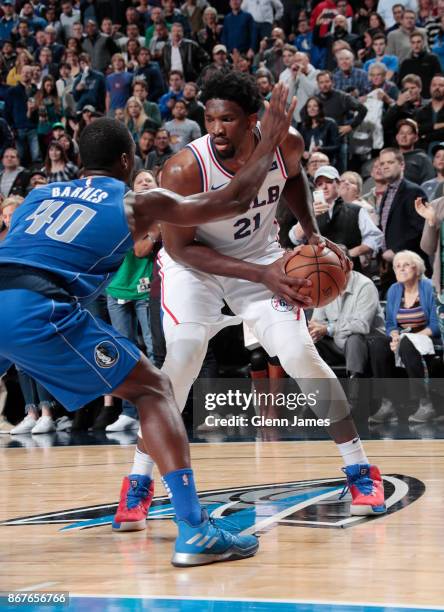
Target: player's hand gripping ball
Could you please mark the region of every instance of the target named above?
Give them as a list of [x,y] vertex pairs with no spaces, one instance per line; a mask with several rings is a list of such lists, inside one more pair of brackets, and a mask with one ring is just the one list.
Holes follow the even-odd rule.
[[310,280],[312,285],[308,287],[301,287],[298,292],[311,298],[313,303],[313,308],[322,307],[328,304],[337,298],[345,289],[348,283],[349,267],[345,260],[340,258],[334,251],[328,248],[310,244],[299,247],[293,257],[286,262],[285,269],[286,274],[291,277]]

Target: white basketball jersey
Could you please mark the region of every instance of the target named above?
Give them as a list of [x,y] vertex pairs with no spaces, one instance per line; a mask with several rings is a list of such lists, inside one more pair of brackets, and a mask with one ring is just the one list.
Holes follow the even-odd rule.
[[[208,223],[197,227],[196,236],[197,240],[223,254],[242,259],[248,259],[254,257],[259,252],[263,253],[269,245],[276,242],[279,228],[275,218],[276,208],[288,177],[284,161],[279,148],[277,148],[270,168],[256,198],[252,201],[248,212],[233,218],[217,222]],[[202,193],[222,188],[233,178],[234,174],[227,169],[218,160],[209,135],[205,135],[186,146],[193,152],[200,170],[202,183]],[[260,139],[260,128],[259,123],[256,128],[256,134]]]

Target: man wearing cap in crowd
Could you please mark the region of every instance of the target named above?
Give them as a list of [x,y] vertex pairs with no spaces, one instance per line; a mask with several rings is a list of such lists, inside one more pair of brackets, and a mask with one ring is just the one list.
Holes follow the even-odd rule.
[[403,155],[405,167],[404,172],[404,178],[419,185],[435,177],[435,171],[431,160],[424,150],[414,147],[419,139],[419,130],[417,122],[410,118],[406,118],[399,121],[397,125],[396,140],[398,146]]
[[436,177],[426,181],[420,185],[425,192],[429,201],[444,196],[444,142],[441,142],[432,147],[431,152],[433,156],[433,166],[436,172]]
[[232,65],[228,62],[228,58],[227,49],[225,45],[221,44],[217,44],[213,47],[212,54],[213,62],[205,67],[202,72],[199,78],[198,82],[199,86],[206,80],[214,74],[218,72],[222,75],[232,70]]
[[11,0],[2,0],[1,5],[3,12],[3,16],[0,20],[0,42],[2,45],[4,41],[8,40],[12,40],[12,32],[16,27],[18,23],[18,17],[15,11],[14,6],[14,2]]
[[[377,253],[381,249],[383,236],[382,232],[371,219],[367,211],[359,205],[346,203],[339,196],[338,190],[340,181],[339,173],[335,167],[327,165],[319,167],[314,176],[315,190],[313,194],[314,198],[313,206],[320,233],[328,239],[345,246],[356,270],[361,270],[360,257],[365,255],[370,256]],[[293,244],[297,245],[304,241],[305,237],[301,224],[297,223],[290,229],[289,236]]]

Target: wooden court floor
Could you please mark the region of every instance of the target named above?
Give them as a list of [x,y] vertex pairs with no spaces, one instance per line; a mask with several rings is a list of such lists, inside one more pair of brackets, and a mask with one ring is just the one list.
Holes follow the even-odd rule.
[[[325,493],[325,479],[341,479],[340,462],[331,442],[285,442],[192,444],[193,463],[200,490],[242,489],[247,497],[257,490],[263,497],[256,521],[261,523],[260,550],[256,557],[248,560],[188,569],[176,569],[169,564],[175,532],[175,525],[170,519],[149,521],[146,532],[115,534],[108,524],[85,529],[60,530],[66,526],[92,517],[91,510],[66,519],[65,510],[113,504],[117,501],[121,478],[131,464],[133,448],[116,446],[1,449],[0,461],[2,493],[0,536],[1,560],[0,591],[44,589],[91,595],[112,595],[175,597],[278,599],[334,602],[444,606],[444,440],[397,441],[383,440],[366,442],[367,454],[385,475],[391,475],[390,487],[399,475],[403,476],[395,511],[381,518],[334,526],[341,519],[336,495]],[[299,504],[297,514],[267,510],[267,484],[315,482],[320,496]],[[9,524],[16,519],[35,516],[40,518]],[[163,497],[165,493],[159,482],[156,494]],[[60,522],[44,523],[48,515]]]

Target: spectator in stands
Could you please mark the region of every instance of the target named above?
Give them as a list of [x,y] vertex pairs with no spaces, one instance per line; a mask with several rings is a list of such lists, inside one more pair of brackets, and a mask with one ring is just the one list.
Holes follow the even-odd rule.
[[283,29],[277,27],[272,30],[271,39],[265,38],[260,41],[259,50],[254,59],[254,66],[256,69],[262,67],[268,69],[272,74],[275,80],[277,80],[280,74],[288,64],[284,60],[285,36]]
[[159,107],[157,104],[148,100],[148,95],[149,93],[147,84],[143,77],[135,77],[133,81],[133,86],[132,95],[142,103],[145,113],[153,126],[154,131],[160,127],[162,122]]
[[444,76],[436,75],[432,80],[430,88],[431,100],[430,102],[417,110],[414,117],[419,126],[419,131],[421,139],[420,144],[429,151],[434,144],[444,140]]
[[154,149],[154,144],[155,134],[152,130],[144,129],[139,137],[139,141],[137,145],[137,154],[140,159],[142,163],[143,168],[146,163],[148,154]]
[[308,159],[311,153],[319,151],[326,154],[334,165],[340,145],[340,140],[336,122],[332,119],[325,116],[324,107],[322,102],[318,97],[312,96],[307,101],[301,113],[303,118],[302,123],[298,124],[298,129],[304,139],[305,149],[303,156],[304,159]]
[[[347,42],[351,49],[356,52],[359,46],[359,36],[348,33],[347,20],[343,15],[336,15],[334,18],[331,10],[326,9],[318,18],[315,26],[313,30],[313,42],[315,46],[326,49],[326,58],[325,65],[328,70],[333,70],[336,66],[334,46],[337,41]],[[327,26],[329,30],[333,21],[333,32],[323,35],[321,33],[322,26]]]
[[164,162],[173,155],[173,151],[170,145],[170,137],[168,131],[164,128],[160,128],[156,133],[154,143],[154,150],[148,154],[145,167],[149,170],[153,171],[155,175],[162,169]]
[[344,49],[336,54],[336,56],[338,67],[333,74],[333,82],[335,88],[351,94],[356,97],[363,96],[370,91],[370,85],[367,74],[365,71],[354,66],[354,56],[352,52]]
[[36,92],[36,88],[32,83],[32,68],[26,65],[21,68],[20,83],[16,86],[11,88],[8,93],[5,108],[7,121],[15,131],[16,137],[16,143],[19,156],[22,160],[27,159],[28,149],[33,163],[40,159],[40,152],[37,134],[37,130],[38,114],[34,96]]
[[382,256],[383,262],[381,278],[381,288],[383,295],[394,279],[392,264],[395,253],[404,250],[411,250],[425,257],[420,248],[420,243],[424,222],[422,218],[416,213],[414,203],[417,197],[426,197],[425,192],[417,185],[403,178],[405,164],[402,152],[394,148],[387,148],[382,150],[379,156],[382,171],[384,178],[387,182],[387,189],[381,201],[380,216],[380,226],[384,234],[384,240]]
[[37,169],[31,172],[30,177],[29,184],[27,190],[27,194],[35,188],[38,188],[48,184],[48,180],[46,176],[45,172],[39,169]]
[[[386,337],[373,339],[370,345],[370,353],[373,375],[378,378],[395,378],[395,365],[403,365],[409,378],[422,379],[429,375],[424,369],[428,370],[431,357],[434,353],[432,338],[439,339],[439,329],[432,283],[424,275],[425,268],[423,260],[415,251],[403,250],[394,255],[393,266],[396,276],[396,282],[390,288],[387,295],[386,318]],[[421,423],[431,421],[436,415],[429,398],[426,385],[419,387],[416,381],[410,388],[410,399],[416,399],[420,388],[419,407],[413,415],[409,416],[409,423]],[[372,423],[378,423],[397,420],[397,414],[390,399],[394,399],[390,391],[390,385],[383,385],[383,400],[379,411],[368,420]]]
[[345,171],[340,177],[339,188],[338,193],[345,203],[355,204],[362,207],[368,211],[370,217],[376,225],[378,221],[375,211],[375,208],[362,196],[363,182],[361,177],[357,172],[351,171]]
[[58,78],[59,71],[57,64],[53,62],[51,50],[47,47],[41,47],[38,57],[38,61],[41,67],[42,78],[50,74],[54,79]]
[[5,40],[7,41],[3,41],[1,49],[1,55],[3,59],[4,68],[2,69],[6,75],[14,66],[17,55],[14,46],[10,40]]
[[106,85],[104,76],[96,70],[91,69],[91,60],[88,54],[84,53],[80,55],[79,60],[81,71],[74,81],[73,86],[73,96],[77,106],[77,111],[81,111],[86,105],[91,105],[97,110],[103,112],[105,109]]
[[398,58],[394,55],[388,55],[386,52],[386,48],[387,44],[385,35],[381,32],[374,35],[372,42],[372,48],[375,56],[365,62],[363,68],[367,72],[369,72],[369,68],[376,62],[384,64],[387,69],[386,78],[389,80],[393,80],[396,76],[399,70],[399,63]]
[[207,5],[206,0],[186,0],[181,7],[181,12],[184,17],[188,20],[193,38],[196,36],[197,32],[201,30],[203,26],[203,13]]
[[204,11],[203,15],[204,27],[197,34],[196,39],[198,43],[206,52],[210,56],[212,56],[213,48],[220,42],[223,26],[218,23],[217,18],[218,16],[217,11],[213,6],[208,6]]
[[165,74],[169,74],[172,70],[178,70],[183,73],[185,80],[192,81],[196,81],[205,65],[209,64],[209,58],[205,51],[195,42],[184,38],[184,31],[181,24],[173,23],[171,30],[171,41],[167,42],[163,49],[163,69]]
[[439,59],[441,68],[441,72],[444,72],[444,15],[440,20],[440,28],[435,37],[432,45],[431,46],[431,50]]
[[[160,236],[160,232],[158,223],[153,223],[147,232],[145,237],[135,242],[134,248],[129,251],[106,290],[107,296],[107,305],[112,325],[119,333],[137,343],[137,329],[140,324],[146,355],[153,362],[153,345],[150,327],[149,307],[150,287],[154,258],[153,253]],[[109,424],[106,428],[107,432],[119,431],[138,428],[137,408],[129,402],[123,399],[122,406],[122,411],[116,422]],[[152,189],[158,187],[155,178],[151,171],[141,170],[134,177],[133,189],[135,193]]]
[[[367,211],[361,206],[345,203],[339,196],[339,185],[340,177],[338,171],[333,166],[321,166],[316,172],[314,178],[316,189],[313,207],[321,234],[330,240],[346,246],[353,261],[355,269],[359,271],[361,269],[360,256],[378,253],[382,245],[382,233],[372,221]],[[289,231],[289,236],[294,244],[298,244],[304,239],[304,232],[299,222]],[[323,197],[319,197],[319,191],[323,191]]]
[[431,152],[433,156],[433,166],[436,172],[436,177],[426,181],[420,185],[425,192],[429,202],[435,198],[442,197],[444,189],[444,143],[442,142],[432,147]]
[[199,90],[197,84],[193,82],[189,82],[185,84],[183,92],[183,99],[187,105],[187,118],[196,122],[199,126],[202,134],[206,134],[205,123],[205,107],[197,98]]
[[6,80],[6,84],[11,87],[13,87],[19,84],[21,79],[21,73],[23,66],[27,65],[31,65],[32,61],[32,56],[26,49],[22,49],[17,52],[17,54],[14,65],[10,70],[7,76]]
[[164,21],[169,32],[171,28],[171,23],[164,20],[163,16],[163,12],[161,8],[157,6],[153,6],[150,13],[150,18],[151,22],[145,32],[145,47],[149,48],[152,38],[155,33],[156,25],[161,22]]
[[12,36],[13,30],[17,27],[18,23],[18,17],[16,13],[13,0],[3,0],[2,5],[3,15],[0,19],[0,41],[12,40]]
[[[401,26],[402,19],[405,9],[403,4],[394,4],[391,9],[391,15],[389,20],[387,20],[387,16],[380,11],[385,9],[383,7],[379,2],[378,9],[379,13],[385,21],[386,27],[386,31],[385,29],[387,35],[392,31],[398,30]],[[417,5],[410,0],[408,4],[412,3],[412,6],[405,7],[416,11]],[[384,4],[386,4],[389,9],[390,0],[385,0]]]
[[[384,112],[396,101],[399,95],[399,91],[396,85],[391,81],[386,79],[387,71],[386,66],[383,64],[378,62],[373,64],[370,66],[368,75],[372,94],[377,93],[377,99],[381,100],[384,104]],[[365,101],[368,97],[361,97],[361,102]]]
[[81,18],[79,10],[73,8],[73,4],[71,0],[62,0],[61,4],[61,8],[62,12],[60,16],[60,22],[63,32],[63,39],[65,40],[73,35],[73,25],[80,22]]
[[139,27],[135,24],[128,24],[126,27],[126,35],[118,39],[116,43],[120,49],[120,52],[124,53],[128,51],[128,46],[131,41],[136,41],[141,48],[145,44],[145,40],[143,36],[140,36],[140,32]]
[[408,58],[411,52],[411,41],[410,37],[413,32],[417,32],[422,36],[424,43],[424,49],[428,50],[427,35],[425,29],[416,27],[416,15],[415,11],[407,9],[403,14],[400,28],[389,33],[387,39],[387,53],[391,55],[396,55],[401,65],[404,60]]
[[62,144],[57,141],[52,141],[48,148],[43,170],[45,171],[49,183],[56,182],[70,181],[78,177],[78,168],[74,163],[70,161]]
[[91,59],[91,65],[94,71],[105,72],[111,63],[111,59],[114,54],[119,52],[119,48],[113,40],[109,37],[105,36],[99,32],[95,21],[89,19],[86,24],[85,28],[86,32],[86,37],[83,39],[82,46],[84,53],[88,54]]
[[274,83],[273,78],[270,72],[266,69],[259,69],[255,74],[257,86],[261,95],[265,101],[270,101],[273,89]]
[[13,37],[13,42],[16,46],[17,49],[19,45],[24,49],[26,49],[29,53],[33,54],[37,46],[35,38],[31,32],[27,21],[19,20],[16,32]]
[[65,50],[64,46],[56,42],[57,34],[56,28],[51,25],[47,25],[44,31],[45,41],[45,45],[51,50],[53,60],[56,64],[60,63]]
[[159,101],[159,105],[161,116],[163,120],[167,120],[172,119],[171,110],[176,100],[182,98],[183,96],[184,81],[182,72],[177,70],[172,70],[169,75],[169,92],[162,96]]
[[[62,145],[65,151],[69,161],[73,162],[78,168],[80,163],[78,146],[71,136],[64,131],[63,132],[59,129],[60,136],[57,138],[53,138],[56,140]],[[61,126],[63,124],[56,124],[53,127],[53,135],[58,131],[54,129],[56,125],[57,126]]]
[[395,103],[391,104],[383,115],[382,122],[384,130],[384,137],[385,143],[391,145],[395,143],[396,124],[402,119],[414,118],[417,111],[423,107],[428,102],[421,95],[422,83],[421,79],[418,75],[410,74],[403,78],[401,84],[401,90]]
[[307,176],[310,182],[310,186],[314,189],[314,176],[317,170],[322,166],[330,165],[330,161],[328,156],[320,151],[312,152],[308,156],[306,168]]
[[165,129],[169,132],[171,148],[174,154],[182,149],[188,144],[201,136],[201,131],[199,125],[194,121],[187,118],[187,105],[185,99],[177,100],[172,110],[173,120],[169,121],[165,123]]
[[221,44],[216,44],[213,48],[212,52],[213,62],[207,65],[203,70],[199,78],[199,83],[203,83],[204,81],[218,72],[222,75],[232,70],[232,65],[228,61],[228,57],[227,50],[225,46]]
[[133,138],[135,143],[137,144],[141,135],[144,130],[148,129],[152,130],[158,127],[156,123],[149,119],[144,110],[143,103],[136,97],[132,96],[128,100],[125,107],[125,123]]
[[60,62],[59,69],[60,78],[56,82],[56,86],[57,94],[60,99],[62,108],[64,113],[68,110],[74,113],[75,109],[75,103],[72,94],[72,89],[74,81],[71,66],[68,62]]
[[272,27],[274,22],[280,21],[283,15],[283,6],[281,0],[243,0],[242,5],[242,10],[251,14],[256,24],[257,36],[259,40],[271,36]]
[[343,295],[324,307],[315,309],[308,325],[309,332],[321,357],[330,365],[340,365],[344,363],[348,374],[352,378],[361,377],[368,373],[369,365],[368,335],[384,338],[385,334],[385,325],[383,312],[380,305],[378,292],[372,280],[352,269]]
[[284,81],[289,88],[289,102],[294,95],[297,99],[297,104],[294,113],[294,120],[297,124],[301,119],[301,112],[310,97],[314,96],[318,91],[317,75],[319,71],[311,65],[307,53],[297,52],[291,58],[291,62],[290,67],[283,71],[278,79]]
[[404,159],[404,179],[420,185],[426,181],[434,178],[435,173],[431,159],[428,156],[422,149],[414,148],[419,139],[419,133],[418,124],[412,119],[402,119],[397,125],[396,141]]
[[123,108],[125,105],[131,94],[131,86],[133,78],[133,75],[125,70],[125,61],[121,53],[113,54],[112,61],[112,68],[113,72],[106,77],[106,98],[105,109],[107,114],[113,115],[113,111],[117,108]]
[[[13,133],[9,125],[6,120],[0,117],[0,157],[2,158],[6,150],[13,147],[14,142],[14,138]],[[0,169],[3,167],[0,163]]]
[[138,54],[138,66],[134,72],[134,77],[139,77],[143,76],[148,86],[148,100],[155,103],[160,98],[164,91],[163,79],[159,67],[156,62],[152,62],[149,50],[145,48],[141,48]]
[[257,42],[257,36],[256,25],[251,14],[241,10],[241,0],[230,0],[230,4],[231,12],[225,16],[223,24],[223,29],[221,37],[221,41],[230,53],[235,49],[240,53],[245,53],[251,60],[254,56]]
[[56,34],[56,39],[60,41],[64,42],[62,28],[59,18],[58,20],[59,10],[54,6],[49,5],[43,12],[48,25],[55,28]]
[[138,40],[130,39],[126,47],[126,51],[122,51],[122,55],[126,64],[128,71],[132,71],[138,68],[138,56],[141,49],[142,48]]
[[149,49],[151,56],[155,61],[162,62],[163,49],[165,45],[169,40],[169,31],[164,21],[159,21],[155,26],[155,30],[149,45]]
[[434,17],[426,23],[424,27],[426,29],[429,47],[433,50],[432,47],[435,43],[437,38],[440,34],[442,30],[442,19],[444,16],[444,0],[437,0],[436,5],[436,13]]
[[18,152],[16,149],[11,147],[6,149],[3,154],[2,159],[3,170],[0,173],[0,194],[5,197],[14,196],[20,196],[24,197],[26,194],[26,189],[29,179],[29,173],[24,167],[20,165],[20,160]]
[[334,88],[331,73],[327,71],[320,71],[317,76],[317,81],[320,93],[319,97],[323,104],[325,115],[335,120],[338,126],[339,134],[341,138],[341,144],[340,153],[337,160],[337,166],[342,172],[348,167],[348,136],[356,127],[360,125],[367,113],[366,107],[349,94]]
[[421,75],[422,87],[422,93],[425,94],[430,91],[430,86],[432,78],[441,71],[441,66],[438,58],[435,54],[428,52],[424,49],[424,40],[422,35],[417,32],[413,32],[410,36],[411,48],[411,52],[407,58],[401,63],[399,73],[399,80],[411,73]]
[[[377,225],[379,226],[380,207],[382,199],[387,187],[387,181],[384,177],[381,168],[379,157],[374,159],[371,170],[371,181],[373,185],[369,187],[369,191],[364,193],[363,199],[372,205],[376,213]],[[368,188],[370,183],[367,180],[364,186]]]
[[[12,216],[14,212],[20,205],[24,201],[24,197],[17,195],[10,195],[3,200],[0,207],[2,221],[7,230],[9,229],[11,221]],[[2,239],[5,237],[3,235]]]
[[114,26],[111,18],[105,17],[102,21],[100,26],[100,30],[102,34],[109,37],[113,39],[117,45],[118,41],[123,35],[119,30],[118,25]]
[[163,15],[166,22],[171,26],[175,23],[179,23],[182,25],[185,37],[191,37],[191,32],[189,22],[186,18],[175,5],[175,0],[162,0]]
[[47,110],[48,118],[51,124],[59,121],[62,117],[62,106],[58,94],[54,76],[48,75],[42,79],[42,86],[35,96],[35,101],[38,108],[43,107]]

